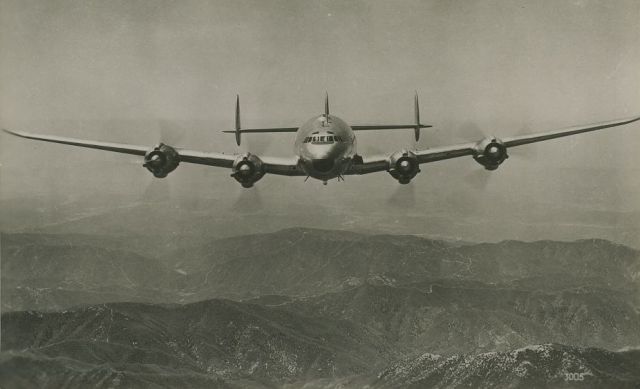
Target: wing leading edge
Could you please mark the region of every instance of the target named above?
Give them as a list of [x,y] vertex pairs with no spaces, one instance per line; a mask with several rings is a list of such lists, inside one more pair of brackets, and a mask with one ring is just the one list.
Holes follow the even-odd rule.
[[[75,146],[141,156],[145,156],[151,148],[143,146],[99,141],[92,141],[74,138],[30,133],[19,131],[13,131],[4,129],[5,132],[23,138]],[[226,154],[213,152],[204,152],[186,149],[176,148],[181,162],[188,163],[227,168],[232,168],[235,161],[239,155]],[[261,157],[265,173],[284,175],[305,175],[299,167],[296,158],[289,159]]]
[[[633,117],[560,129],[544,132],[505,138],[502,141],[505,147],[514,147],[548,140],[624,125],[640,121],[640,116]],[[472,156],[479,153],[478,146],[478,142],[472,142],[461,144],[432,148],[413,152],[415,155],[419,164],[427,163],[466,156]],[[389,170],[391,166],[389,157],[378,156],[365,159],[358,163],[354,163],[347,174],[366,174],[374,172]]]

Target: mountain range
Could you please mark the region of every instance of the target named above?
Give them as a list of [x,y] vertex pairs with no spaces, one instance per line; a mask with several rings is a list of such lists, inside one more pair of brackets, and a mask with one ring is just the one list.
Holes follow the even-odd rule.
[[[518,242],[511,241],[489,244],[461,244],[409,236],[356,234],[351,232],[295,228],[276,232],[219,239],[210,239],[199,245],[178,240],[174,246],[165,247],[163,255],[141,249],[146,243],[135,243],[145,239],[136,235],[119,237],[109,235],[51,234],[2,234],[3,288],[6,296],[17,295],[3,300],[4,310],[59,309],[79,304],[124,301],[170,302],[190,302],[212,298],[248,299],[266,295],[304,297],[345,290],[366,283],[399,286],[438,280],[460,280],[479,282],[492,287],[525,291],[604,290],[637,299],[640,274],[639,251],[603,240]],[[69,297],[77,292],[80,297]]]
[[4,351],[0,356],[0,386],[5,387],[158,387],[229,388],[252,387],[375,387],[386,388],[511,387],[516,388],[549,387],[631,388],[640,384],[640,351],[611,352],[600,349],[550,344],[527,346],[519,349],[485,353],[442,355],[424,352],[408,356],[367,328],[342,320],[317,320],[279,308],[217,299],[184,305],[122,303],[91,306],[55,313],[15,312],[3,314],[2,347]]
[[86,234],[15,233],[2,235],[2,382],[28,387],[44,382],[75,387],[145,386],[236,387],[363,387],[469,387],[567,387],[576,384],[568,373],[592,372],[582,383],[590,387],[633,387],[637,382],[638,352],[617,350],[640,345],[639,294],[640,256],[637,250],[603,240],[474,243],[442,241],[411,236],[377,235],[338,231],[295,228],[275,232],[206,240],[175,240],[161,250],[145,250],[153,241],[136,242],[141,237]]

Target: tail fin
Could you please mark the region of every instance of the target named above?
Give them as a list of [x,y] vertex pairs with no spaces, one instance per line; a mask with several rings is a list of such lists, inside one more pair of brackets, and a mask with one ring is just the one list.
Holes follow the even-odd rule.
[[235,136],[236,142],[238,146],[241,144],[241,130],[240,132],[241,127],[240,116],[239,95],[237,95],[236,103],[235,116]]
[[416,143],[419,139],[420,135],[420,128],[424,128],[423,127],[420,122],[419,101],[418,94],[416,90],[415,95],[414,104],[415,122],[414,133]]
[[328,92],[325,92],[325,111],[324,115],[328,120],[329,114],[329,103]]

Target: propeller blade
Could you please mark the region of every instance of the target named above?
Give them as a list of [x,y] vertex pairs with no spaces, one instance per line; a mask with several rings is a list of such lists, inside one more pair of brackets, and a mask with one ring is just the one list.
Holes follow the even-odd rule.
[[391,153],[385,152],[381,149],[375,146],[368,144],[367,144],[362,147],[363,150],[364,148],[364,156],[383,155],[391,155]]
[[406,209],[415,207],[416,203],[415,185],[412,183],[404,185],[397,185],[397,187],[387,201],[388,205],[400,208]]
[[258,188],[254,186],[255,187],[249,188],[242,188],[240,193],[236,200],[232,206],[232,209],[240,213],[254,213],[263,209],[263,201]]
[[165,202],[171,200],[171,191],[170,184],[168,179],[161,179],[151,178],[151,180],[143,192],[141,200],[145,202]]
[[[510,156],[514,156],[526,160],[535,160],[538,154],[538,144],[533,144],[531,145],[526,145],[519,147],[510,148],[508,152]],[[515,135],[524,135],[532,133],[532,132],[528,126],[524,125],[520,129]]]
[[476,190],[482,191],[486,189],[488,185],[491,178],[492,172],[487,170],[483,168],[476,168],[471,172],[465,175],[464,182]]
[[157,119],[159,142],[170,145],[179,145],[181,141],[185,138],[186,132],[185,128],[179,125],[172,121],[165,119]]
[[482,129],[476,124],[472,122],[468,121],[459,126],[457,130],[456,135],[460,137],[465,141],[469,142],[470,141],[474,141],[479,140],[486,137],[486,135]]
[[272,143],[273,137],[268,135],[263,136],[251,136],[246,138],[247,147],[247,151],[253,154],[260,156],[264,155],[269,149]]
[[470,121],[464,122],[460,124],[453,121],[445,121],[429,135],[429,144],[440,146],[466,142],[478,141],[486,136],[479,126]]

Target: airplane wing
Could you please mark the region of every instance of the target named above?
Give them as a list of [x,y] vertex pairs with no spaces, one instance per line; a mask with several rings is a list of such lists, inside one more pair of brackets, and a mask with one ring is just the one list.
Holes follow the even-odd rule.
[[536,134],[529,134],[506,138],[503,139],[505,146],[510,147],[519,146],[562,137],[614,127],[632,123],[640,120],[640,116],[637,116],[629,118],[621,119],[598,123],[572,127]]
[[[153,148],[144,146],[88,140],[58,136],[37,134],[19,131],[5,130],[4,131],[13,135],[24,138],[69,145],[115,152],[133,155],[144,156]],[[176,148],[180,162],[227,168],[232,168],[234,163],[238,157],[238,155],[213,152],[206,152]],[[282,175],[304,175],[297,163],[297,159],[289,159],[271,158],[267,157],[262,159],[264,171],[266,173]]]
[[[604,122],[566,128],[545,132],[529,134],[505,138],[500,141],[505,148],[514,147],[582,133],[594,131],[629,124],[640,120],[640,116],[635,116],[630,118],[620,119]],[[418,164],[428,163],[465,156],[472,156],[476,157],[485,150],[480,149],[482,139],[481,141],[433,148],[411,152],[415,157]],[[358,161],[354,161],[350,169],[346,174],[365,174],[392,169],[392,156],[376,156]]]

